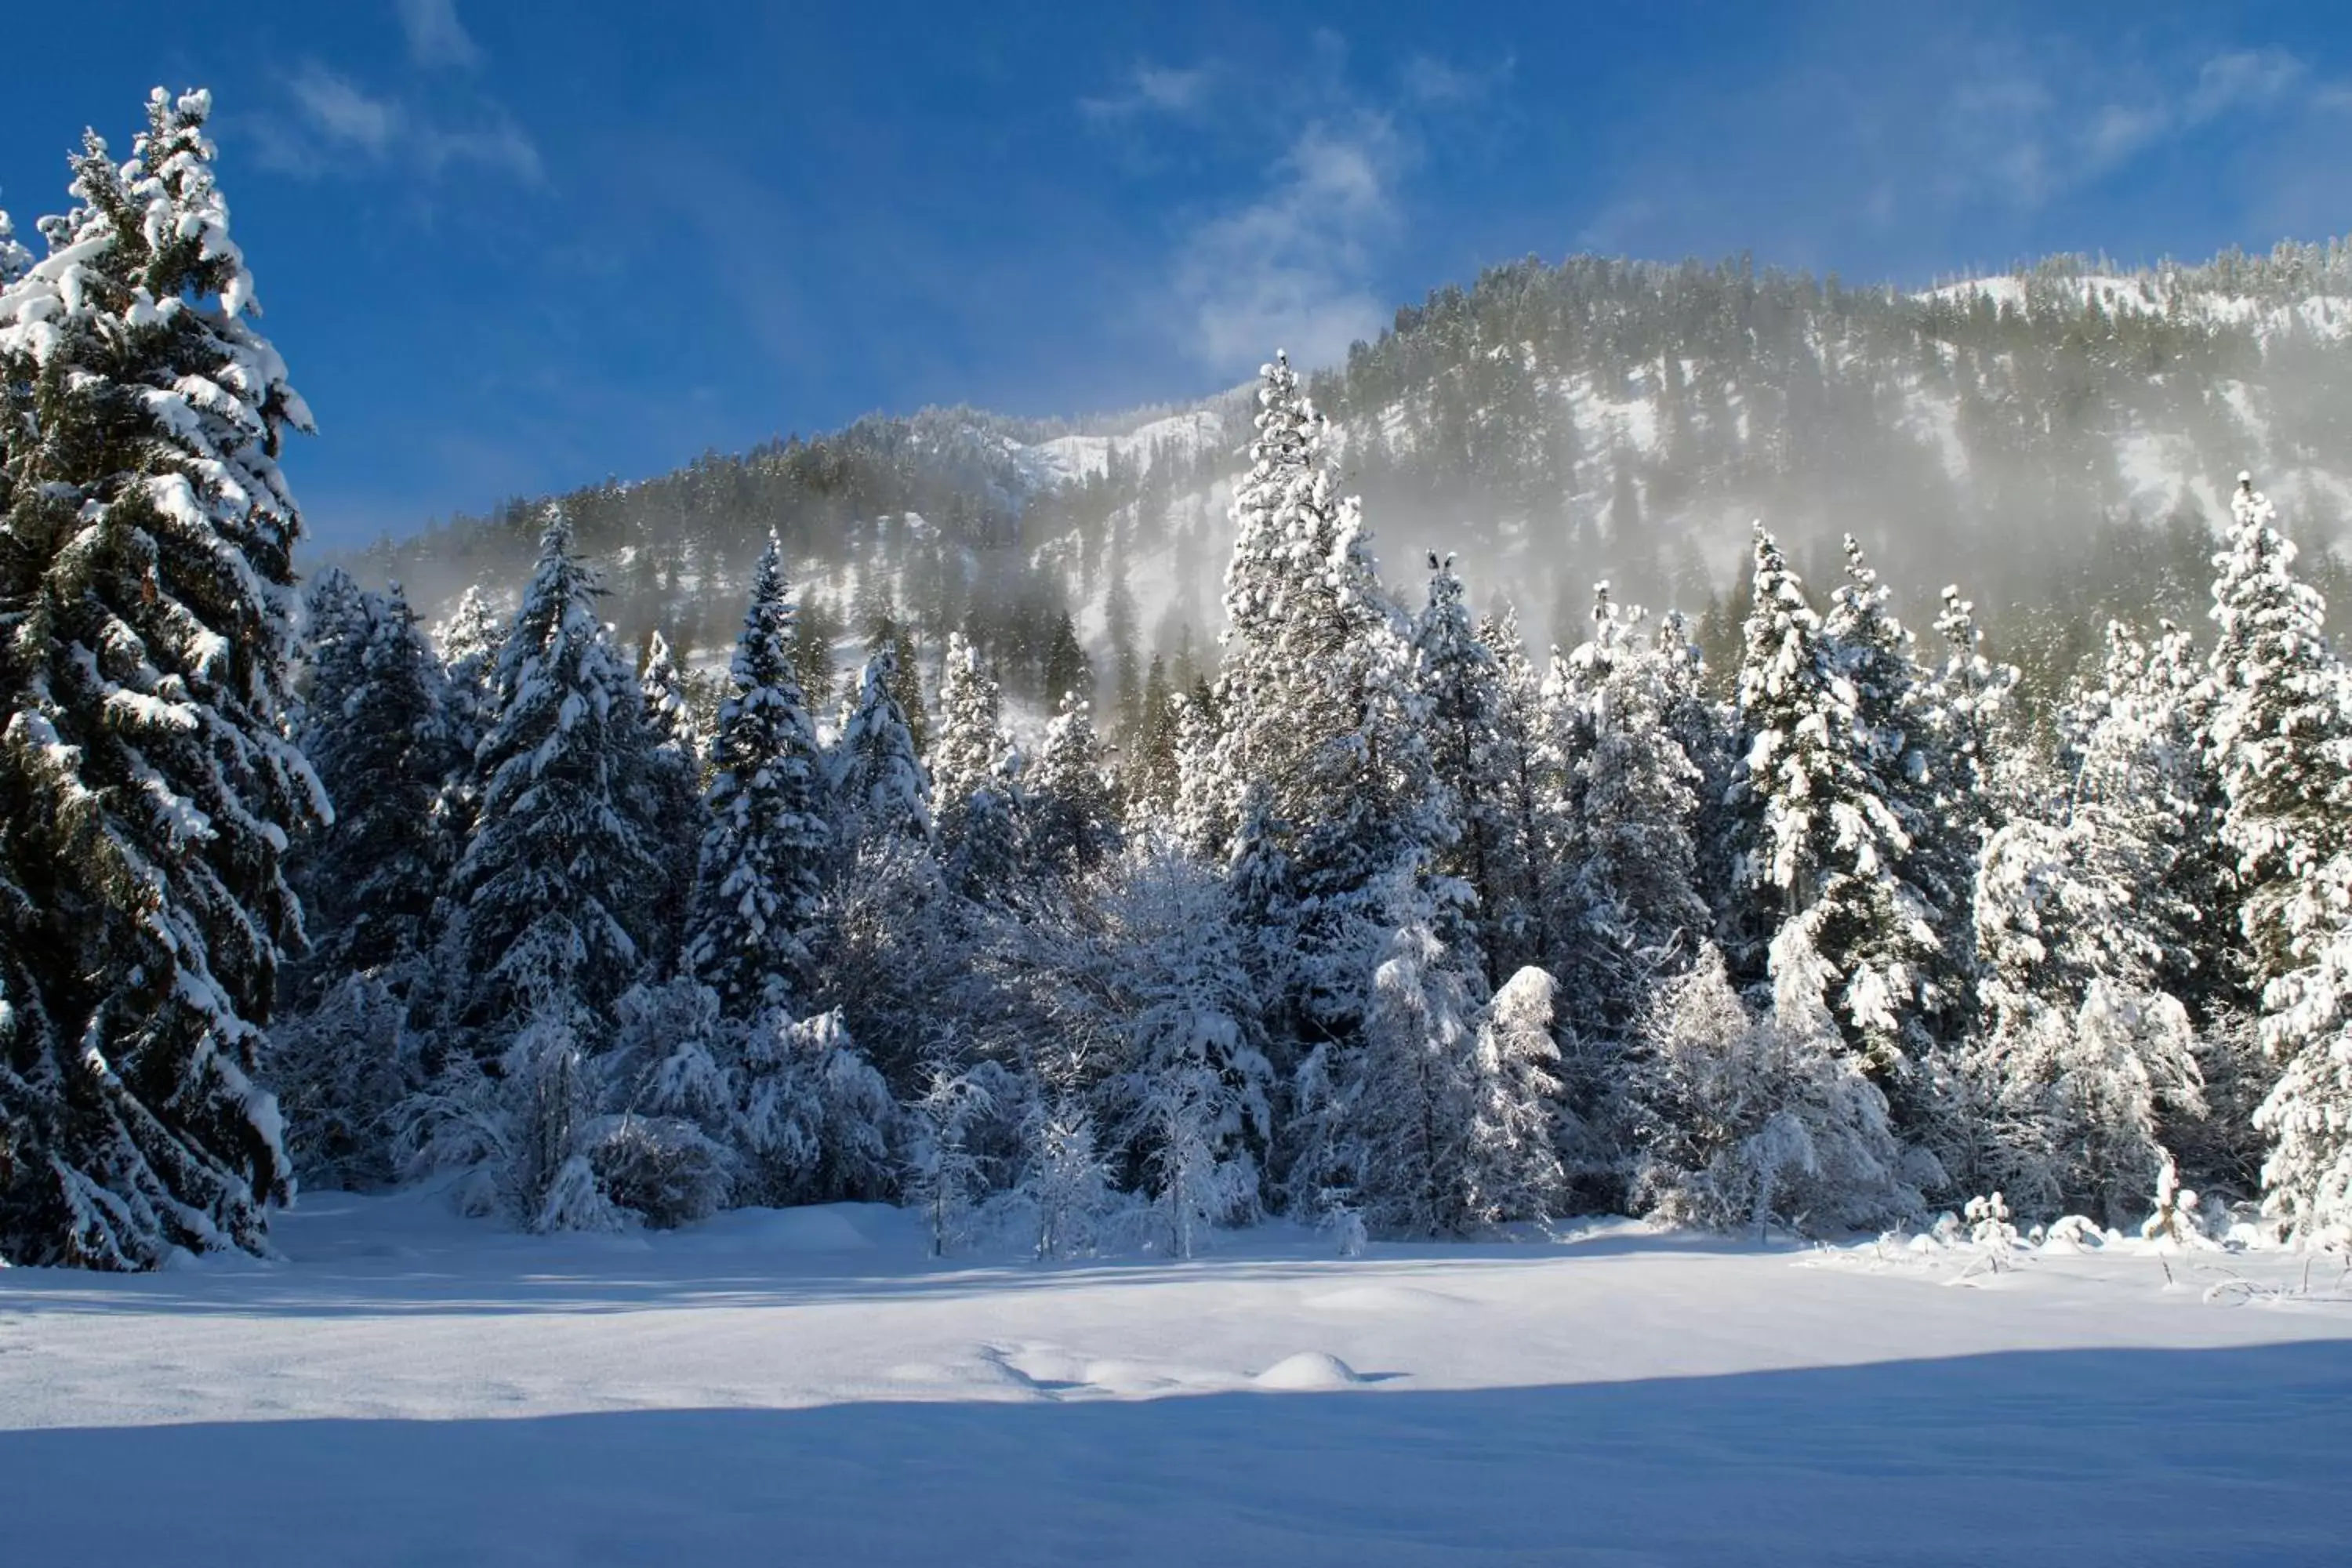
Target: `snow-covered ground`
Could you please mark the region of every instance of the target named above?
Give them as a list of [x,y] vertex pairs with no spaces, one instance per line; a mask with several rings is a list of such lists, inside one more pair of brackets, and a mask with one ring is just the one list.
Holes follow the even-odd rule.
[[2347,1562],[2342,1484],[2352,1472],[2352,1300],[2332,1268],[2282,1255],[2158,1257],[2139,1245],[2033,1253],[1991,1276],[1969,1251],[1755,1249],[1609,1225],[1526,1245],[1388,1247],[1340,1259],[1312,1236],[1270,1228],[1193,1263],[929,1262],[909,1216],[870,1206],[734,1214],[688,1234],[534,1239],[451,1218],[427,1198],[315,1195],[280,1226],[287,1261],[115,1278],[28,1270],[0,1274],[0,1562],[28,1564],[727,1563],[2087,1563]]

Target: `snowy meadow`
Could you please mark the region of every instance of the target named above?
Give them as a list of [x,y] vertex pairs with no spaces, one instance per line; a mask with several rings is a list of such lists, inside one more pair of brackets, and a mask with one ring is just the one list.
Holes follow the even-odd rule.
[[[19,1269],[0,1281],[0,1471],[20,1560],[111,1564],[737,1562],[1052,1563],[2337,1563],[2336,1484],[2352,1460],[2352,1292],[2293,1254],[2070,1242],[2011,1248],[1997,1272],[1975,1242],[1762,1247],[1609,1221],[1492,1244],[1382,1244],[1341,1259],[1322,1237],[1271,1225],[1192,1261],[930,1260],[918,1216],[877,1205],[741,1211],[671,1234],[541,1237],[496,1233],[413,1194],[312,1197],[277,1225],[284,1263],[214,1262],[139,1277]],[[140,1474],[139,1503],[91,1519],[89,1475]]]

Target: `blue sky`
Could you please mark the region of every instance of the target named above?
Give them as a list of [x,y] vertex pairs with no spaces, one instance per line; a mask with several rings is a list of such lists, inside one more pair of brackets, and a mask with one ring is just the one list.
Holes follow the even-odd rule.
[[1278,342],[1307,362],[1328,361],[1433,287],[1509,258],[1591,249],[1665,259],[1752,251],[1760,261],[1908,284],[2060,249],[2103,249],[2131,261],[2352,230],[2352,21],[2340,5],[791,5],[367,0],[197,7],[85,0],[54,51],[17,37],[0,58],[0,199],[20,226],[63,205],[63,154],[89,122],[125,153],[149,85],[211,85],[226,192],[276,338],[322,426],[289,461],[317,536],[341,545],[517,494],[664,470],[700,452],[940,402],[1053,415],[1187,398],[1237,382]]

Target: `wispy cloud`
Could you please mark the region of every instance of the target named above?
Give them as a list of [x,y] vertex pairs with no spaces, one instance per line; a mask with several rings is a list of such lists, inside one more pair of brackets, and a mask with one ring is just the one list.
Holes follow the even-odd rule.
[[412,61],[422,68],[471,68],[482,63],[482,51],[458,18],[455,0],[396,0],[397,12]]
[[1081,98],[1077,106],[1083,118],[1098,124],[1117,123],[1149,114],[1186,115],[1204,106],[1213,86],[1215,71],[1208,65],[1180,68],[1140,62],[1130,69],[1117,89],[1105,95]]
[[481,102],[463,121],[447,121],[429,115],[397,97],[373,95],[350,79],[313,61],[301,67],[288,82],[291,116],[266,117],[255,123],[258,156],[266,165],[301,178],[319,178],[404,169],[435,178],[457,168],[467,168],[536,186],[545,182],[544,163],[534,142],[497,103]]
[[[2311,76],[2305,63],[2282,48],[2220,52],[2200,62],[2191,80],[2124,59],[2104,72],[2069,71],[2063,82],[2053,82],[2047,69],[2012,66],[1997,74],[1962,79],[1948,99],[1942,189],[1955,197],[1989,196],[2030,211],[2124,168],[2161,147],[2198,133],[2231,116],[2274,115],[2294,103]],[[2342,89],[2323,85],[2308,96],[2317,100]]]
[[1159,333],[1173,336],[1187,357],[1221,375],[1244,374],[1280,346],[1304,365],[1337,363],[1355,341],[1374,337],[1388,319],[1391,301],[1382,266],[1394,256],[1415,208],[1412,178],[1443,127],[1459,123],[1463,111],[1494,104],[1509,89],[1513,62],[1473,68],[1424,53],[1383,72],[1385,90],[1368,90],[1352,67],[1345,38],[1318,30],[1279,74],[1215,60],[1181,69],[1145,63],[1122,73],[1112,90],[1078,101],[1080,115],[1109,136],[1128,174],[1196,182],[1209,169],[1223,194],[1204,200],[1187,189],[1162,290],[1142,307]]
[[1371,286],[1373,249],[1394,231],[1400,218],[1396,184],[1411,153],[1390,118],[1368,111],[1343,121],[1310,123],[1268,172],[1267,185],[1244,205],[1205,220],[1184,242],[1176,266],[1174,285],[1192,332],[1189,348],[1196,359],[1223,372],[1244,368],[1280,345],[1304,364],[1335,363],[1353,342],[1375,335],[1388,312]]

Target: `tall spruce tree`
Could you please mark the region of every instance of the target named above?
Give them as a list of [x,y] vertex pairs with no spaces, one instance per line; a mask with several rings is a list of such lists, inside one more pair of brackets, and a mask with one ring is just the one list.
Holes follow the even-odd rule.
[[296,999],[308,1002],[353,973],[383,973],[403,994],[420,975],[407,973],[430,945],[433,919],[457,851],[438,811],[443,789],[456,763],[438,667],[397,584],[383,595],[359,589],[341,569],[330,567],[312,586],[308,627],[309,695],[297,739],[336,805],[335,821],[299,840],[289,869],[303,902],[310,939],[309,951],[294,967]]
[[18,1263],[152,1268],[175,1250],[266,1249],[265,1210],[290,1190],[276,1103],[252,1078],[281,957],[301,923],[280,866],[292,830],[330,815],[322,789],[283,731],[298,510],[277,464],[283,433],[310,426],[278,355],[254,327],[255,290],[213,174],[209,94],[156,89],[131,160],[118,164],[93,132],[73,161],[75,209],[44,226],[49,254],[35,266],[6,246],[0,307],[0,1256]]
[[2294,575],[2294,546],[2277,531],[2273,508],[2242,475],[2228,549],[2216,557],[2213,742],[2226,802],[2221,834],[2238,858],[2243,926],[2263,988],[2262,1037],[2281,1074],[2255,1117],[2273,1143],[2263,1171],[2267,1205],[2306,1244],[2352,1246],[2352,689],[2325,635],[2321,595]]
[[899,680],[897,652],[886,642],[874,650],[863,670],[857,697],[828,756],[828,774],[835,802],[835,819],[841,828],[837,843],[842,851],[854,851],[861,842],[898,841],[929,842],[932,828],[930,783],[919,759],[919,742],[894,689]]
[[478,820],[455,876],[468,989],[467,1016],[501,1043],[512,1024],[534,1012],[603,1014],[635,980],[662,938],[656,926],[665,879],[658,794],[651,785],[655,752],[636,679],[595,613],[602,589],[598,574],[574,550],[572,526],[561,508],[550,507],[541,536],[539,559],[494,672],[497,722],[480,743],[476,768],[482,782]]
[[729,695],[722,701],[710,750],[711,779],[692,911],[684,950],[688,970],[719,994],[728,1010],[741,1018],[790,1005],[809,984],[807,936],[815,914],[831,835],[822,757],[794,665],[794,616],[786,593],[780,542],[772,533],[754,574],[751,601],[730,665]]
[[1464,883],[1475,900],[1472,916],[1487,989],[1500,983],[1528,921],[1524,846],[1514,840],[1508,811],[1513,758],[1502,722],[1502,671],[1493,651],[1478,637],[1464,601],[1463,584],[1449,558],[1433,556],[1428,599],[1412,629],[1415,681],[1423,702],[1432,764],[1457,832],[1433,868]]
[[1742,911],[1734,931],[1746,975],[1769,973],[1777,990],[1786,979],[1772,954],[1800,928],[1794,946],[1825,966],[1824,999],[1846,1044],[1882,1082],[1903,1076],[1926,1042],[1925,1010],[1945,1001],[1931,989],[1932,965],[1940,956],[1936,906],[1907,879],[1921,820],[1909,791],[1906,667],[1900,632],[1884,614],[1880,592],[1853,552],[1848,554],[1853,579],[1839,596],[1833,630],[1811,606],[1774,539],[1759,525],[1755,536],[1753,584],[1737,690],[1748,751],[1735,787]]
[[[1264,792],[1263,822],[1286,864],[1300,920],[1288,980],[1277,989],[1293,1009],[1286,1025],[1306,1039],[1349,1039],[1365,1016],[1377,954],[1387,939],[1386,889],[1401,866],[1418,878],[1455,835],[1427,751],[1425,706],[1412,679],[1412,658],[1404,617],[1381,588],[1356,501],[1339,497],[1326,447],[1325,423],[1303,395],[1285,358],[1264,368],[1253,466],[1235,489],[1236,537],[1224,595],[1230,626],[1216,697],[1216,741],[1208,757],[1188,751],[1186,795],[1217,797],[1197,837],[1222,852],[1251,790]],[[1458,900],[1444,889],[1434,917],[1448,936],[1458,922]]]

